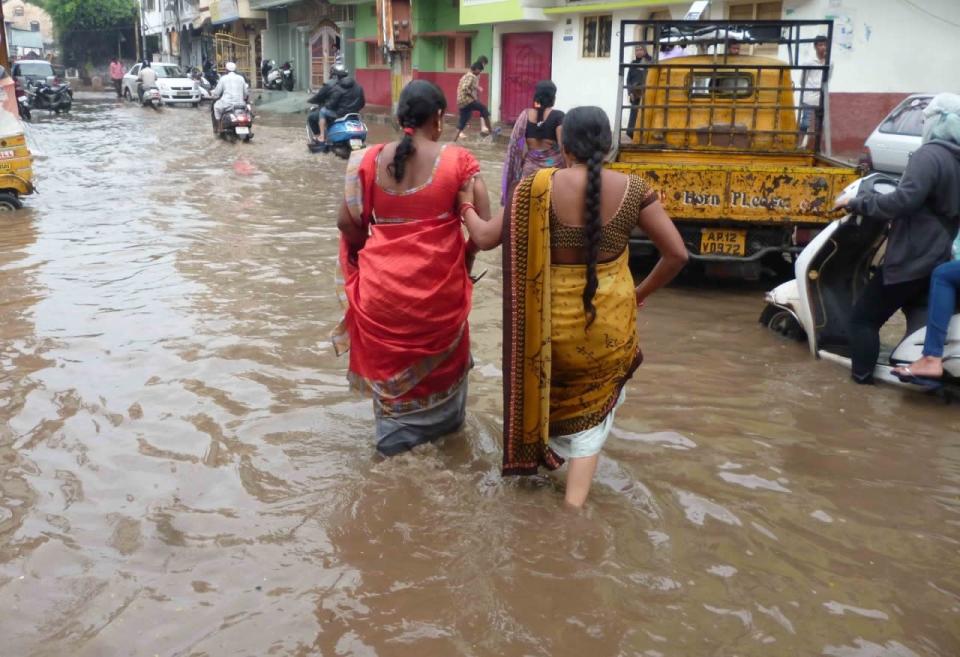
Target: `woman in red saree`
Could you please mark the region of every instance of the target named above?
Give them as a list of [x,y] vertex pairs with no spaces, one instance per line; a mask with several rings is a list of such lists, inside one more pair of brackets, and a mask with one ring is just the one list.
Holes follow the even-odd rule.
[[[401,93],[397,118],[405,134],[400,141],[376,146],[354,154],[347,168],[344,203],[337,219],[341,233],[340,260],[346,314],[332,337],[338,354],[350,350],[348,377],[352,388],[373,396],[377,449],[387,457],[457,430],[464,422],[468,372],[472,365],[468,321],[473,286],[466,263],[478,248],[492,248],[499,243],[499,233],[486,225],[490,215],[489,200],[472,153],[455,145],[438,145],[446,102],[440,89],[427,81],[413,81]],[[464,224],[471,239],[464,239]]]

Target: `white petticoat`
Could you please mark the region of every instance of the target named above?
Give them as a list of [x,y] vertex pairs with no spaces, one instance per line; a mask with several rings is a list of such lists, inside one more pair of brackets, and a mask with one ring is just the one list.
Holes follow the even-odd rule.
[[616,411],[625,400],[625,388],[623,388],[614,406],[601,423],[587,430],[563,436],[551,437],[549,441],[549,446],[557,455],[566,460],[573,458],[580,458],[592,456],[599,453],[606,441],[612,428]]

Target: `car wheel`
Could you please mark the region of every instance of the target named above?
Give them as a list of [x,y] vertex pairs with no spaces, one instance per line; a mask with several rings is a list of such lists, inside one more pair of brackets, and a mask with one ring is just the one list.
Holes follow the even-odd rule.
[[0,212],[11,212],[21,208],[22,204],[15,194],[9,193],[0,193]]

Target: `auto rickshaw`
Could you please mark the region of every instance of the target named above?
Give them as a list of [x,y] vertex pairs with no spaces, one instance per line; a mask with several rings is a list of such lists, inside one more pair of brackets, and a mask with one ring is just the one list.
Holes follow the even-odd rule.
[[12,211],[22,207],[21,197],[32,193],[36,190],[33,184],[32,158],[24,134],[24,126],[19,117],[14,79],[4,67],[0,66],[0,212]]

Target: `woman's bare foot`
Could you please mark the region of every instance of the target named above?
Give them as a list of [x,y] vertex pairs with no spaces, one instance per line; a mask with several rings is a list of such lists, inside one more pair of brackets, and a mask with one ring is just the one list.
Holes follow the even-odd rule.
[[929,356],[925,356],[908,366],[895,368],[892,372],[896,375],[923,377],[936,379],[943,377],[943,369],[942,358]]

